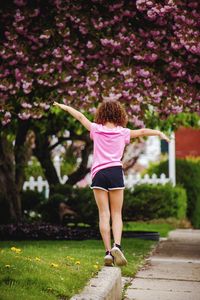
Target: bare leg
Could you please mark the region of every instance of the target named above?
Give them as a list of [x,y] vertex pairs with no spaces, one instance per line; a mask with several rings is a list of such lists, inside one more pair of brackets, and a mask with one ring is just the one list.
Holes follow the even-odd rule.
[[112,225],[112,229],[114,240],[115,243],[120,245],[121,241],[122,231],[123,226],[122,217],[122,210],[124,195],[124,189],[118,189],[114,190],[110,190],[109,192],[111,211]]
[[104,244],[106,251],[110,251],[111,247],[110,227],[110,218],[109,201],[108,192],[105,191],[100,189],[96,189],[94,188],[93,190],[96,202],[98,207],[99,213],[99,226],[101,234]]

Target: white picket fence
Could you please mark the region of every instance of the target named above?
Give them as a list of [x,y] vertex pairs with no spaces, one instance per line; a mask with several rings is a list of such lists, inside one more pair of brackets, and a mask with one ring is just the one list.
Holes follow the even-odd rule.
[[40,176],[36,178],[35,179],[32,175],[27,182],[26,180],[23,185],[23,190],[37,190],[39,192],[44,192],[45,196],[45,198],[48,198],[49,196],[49,185],[47,180],[45,180]]
[[124,177],[124,183],[127,188],[131,188],[138,184],[142,184],[146,183],[151,184],[163,184],[163,185],[171,181],[169,177],[168,179],[164,173],[159,176],[161,177],[157,177],[156,173],[155,175],[154,173],[151,177],[147,174],[143,175],[145,176],[143,178],[139,173],[134,175],[132,174],[129,175]]
[[[170,182],[170,178],[167,178],[164,173],[159,177],[155,174],[154,173],[151,177],[147,174],[143,177],[142,178],[140,174],[131,174],[127,176],[124,176],[124,181],[126,189],[127,188],[131,188],[138,184],[148,183],[151,184],[156,184],[160,183],[161,184],[165,184],[168,182]],[[39,177],[35,179],[35,178],[31,176],[28,181],[25,181],[23,186],[23,190],[35,190],[39,192],[44,192],[45,197],[48,198],[49,196],[49,185],[46,179],[45,181],[40,175]],[[66,175],[61,179],[61,184],[63,184],[68,181],[67,180],[67,176]]]

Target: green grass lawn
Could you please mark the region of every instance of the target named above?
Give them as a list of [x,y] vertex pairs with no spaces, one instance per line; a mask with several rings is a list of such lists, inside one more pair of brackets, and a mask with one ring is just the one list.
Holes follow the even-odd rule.
[[154,231],[159,232],[160,236],[162,237],[166,237],[169,231],[174,229],[177,227],[173,224],[165,223],[166,222],[160,223],[156,223],[151,221],[149,222],[135,221],[137,222],[128,222],[124,223],[124,231],[134,230],[139,231]]
[[[97,273],[103,265],[104,250],[102,241],[90,240],[85,241],[8,241],[0,242],[0,299],[5,300],[32,300],[68,299],[73,295],[81,290],[89,279]],[[122,244],[129,264],[121,269],[124,276],[133,276],[144,261],[144,257],[148,254],[155,242],[139,239],[124,239]]]
[[146,221],[124,222],[123,230],[125,231],[129,230],[144,231],[154,231],[159,232],[161,238],[162,237],[167,237],[169,231],[173,230],[177,228],[192,228],[192,226],[188,219],[181,219],[179,220],[173,217],[168,217],[170,218],[165,218],[155,219],[147,221]]

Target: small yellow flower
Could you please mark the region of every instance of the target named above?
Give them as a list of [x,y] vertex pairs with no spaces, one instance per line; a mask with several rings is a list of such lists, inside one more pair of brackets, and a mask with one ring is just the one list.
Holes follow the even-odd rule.
[[97,269],[100,267],[97,265],[93,265],[94,268]]
[[51,266],[55,268],[58,268],[59,265],[55,263],[51,263]]
[[80,261],[76,261],[75,263],[76,265],[80,265]]
[[35,257],[36,262],[37,261],[41,261],[41,259],[37,257]]
[[12,267],[8,264],[4,266],[7,268],[9,268]]
[[21,253],[22,250],[20,248],[12,247],[11,246],[11,251],[15,252],[16,253]]

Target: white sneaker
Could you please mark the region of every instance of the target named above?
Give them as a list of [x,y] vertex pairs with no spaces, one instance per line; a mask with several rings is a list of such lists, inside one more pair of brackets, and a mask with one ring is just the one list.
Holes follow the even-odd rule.
[[105,256],[104,259],[104,265],[107,266],[113,266],[114,260],[113,256],[111,255],[109,251],[107,251]]
[[114,258],[114,262],[115,262],[117,266],[123,266],[127,264],[127,261],[123,253],[119,247],[117,247],[114,243],[114,245],[110,252],[111,254]]

